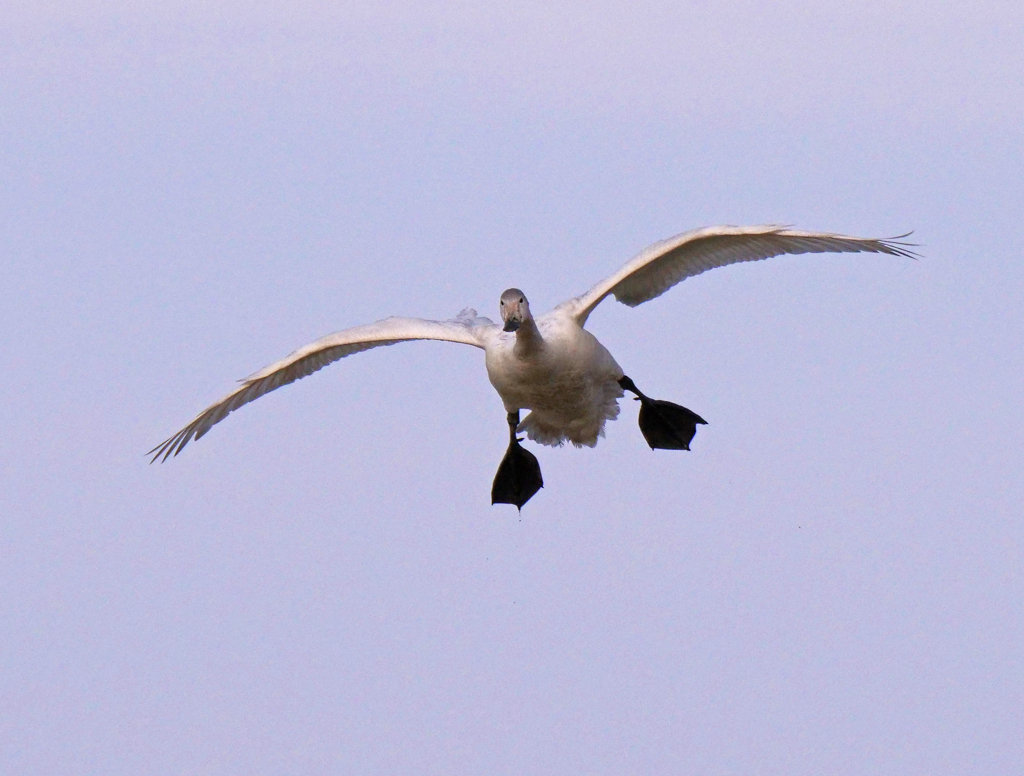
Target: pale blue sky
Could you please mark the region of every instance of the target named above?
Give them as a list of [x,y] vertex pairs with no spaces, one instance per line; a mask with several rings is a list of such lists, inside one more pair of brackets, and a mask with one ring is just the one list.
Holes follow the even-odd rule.
[[[998,774],[1024,771],[1024,551],[1022,453],[1024,14],[1019,3],[596,3],[592,4],[172,3],[3,3],[0,36],[0,331],[3,395],[0,418],[0,772],[16,774],[866,774]],[[418,343],[361,354],[246,407],[166,466],[148,466],[142,454],[246,375],[324,333],[394,314],[448,318],[468,304],[493,317],[503,288],[523,287],[539,312],[589,287],[650,242],[702,224],[771,222],[878,237],[914,230],[922,261],[872,256],[788,257],[707,272],[637,310],[606,302],[588,325],[646,393],[685,404],[707,418],[689,453],[649,452],[629,401],[596,450],[536,448],[547,485],[522,511],[489,505],[489,487],[507,441],[504,413],[475,349]]]

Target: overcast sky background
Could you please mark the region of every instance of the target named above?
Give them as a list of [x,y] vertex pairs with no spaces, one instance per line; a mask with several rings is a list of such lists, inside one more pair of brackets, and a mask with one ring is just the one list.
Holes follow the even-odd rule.
[[[0,386],[0,773],[28,774],[1006,774],[1024,772],[1024,452],[1024,239],[1024,7],[1018,2],[443,3],[37,2],[0,2]],[[518,285],[541,312],[608,275],[647,244],[701,224],[773,222],[874,237],[913,231],[923,257],[789,256],[710,272],[635,310],[607,301],[588,324],[647,394],[685,404],[707,419],[688,454],[646,449],[631,401],[595,450],[536,448],[547,486],[522,510],[489,504],[490,483],[507,444],[504,413],[475,348],[420,342],[358,355],[242,409],[170,463],[150,467],[142,454],[247,375],[324,333],[395,314],[448,318],[467,305],[495,318],[500,291]]]

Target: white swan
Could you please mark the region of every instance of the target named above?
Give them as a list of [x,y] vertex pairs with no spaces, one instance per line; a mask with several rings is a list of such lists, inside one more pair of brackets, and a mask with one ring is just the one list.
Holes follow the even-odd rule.
[[[590,312],[610,294],[631,308],[654,298],[685,279],[716,267],[784,254],[865,252],[914,257],[909,244],[894,239],[864,239],[829,233],[801,232],[778,226],[714,226],[690,231],[651,245],[616,272],[579,297],[567,300],[550,312],[534,319],[525,295],[517,289],[506,289],[500,300],[502,327],[468,309],[449,321],[394,317],[327,335],[243,380],[237,389],[201,412],[186,426],[150,451],[153,462],[180,453],[190,440],[199,439],[234,410],[279,387],[306,376],[343,357],[372,348],[414,340],[442,340],[483,348],[488,377],[504,403],[510,430],[510,445],[493,484],[492,503],[513,503],[520,507],[543,485],[536,458],[520,446],[517,431],[544,445],[595,446],[607,421],[618,417],[618,401],[628,389],[641,401],[640,427],[651,448],[688,449],[698,425],[706,421],[681,406],[643,396],[606,349],[584,327]],[[521,423],[518,411],[531,410]]]

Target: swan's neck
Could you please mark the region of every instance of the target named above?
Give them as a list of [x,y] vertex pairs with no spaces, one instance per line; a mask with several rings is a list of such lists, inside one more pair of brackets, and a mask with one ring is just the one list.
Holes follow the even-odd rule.
[[534,319],[531,317],[525,319],[516,331],[516,342],[513,351],[518,357],[526,357],[540,350],[544,346],[544,341]]

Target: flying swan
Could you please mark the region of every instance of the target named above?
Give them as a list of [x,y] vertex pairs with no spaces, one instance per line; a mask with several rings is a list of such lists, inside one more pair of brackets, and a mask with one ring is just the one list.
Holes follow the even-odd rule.
[[[655,298],[680,282],[714,268],[786,254],[871,252],[913,258],[912,245],[897,239],[865,239],[829,233],[796,231],[778,225],[744,227],[716,226],[692,230],[651,245],[617,271],[580,296],[565,301],[546,314],[534,318],[525,293],[512,287],[500,296],[501,326],[467,308],[451,321],[393,317],[327,335],[241,381],[238,388],[204,410],[186,426],[150,451],[151,462],[178,454],[191,440],[200,438],[233,411],[275,389],[309,375],[342,358],[368,349],[414,340],[441,340],[483,348],[488,378],[504,403],[509,431],[509,445],[492,484],[492,503],[515,504],[519,510],[544,485],[536,457],[520,445],[519,433],[542,445],[559,446],[568,441],[577,446],[595,447],[607,421],[619,415],[618,400],[629,390],[641,404],[639,426],[651,449],[688,450],[698,425],[707,423],[699,415],[680,405],[647,397],[635,385],[604,346],[584,328],[589,315],[609,294],[631,308]],[[521,421],[520,410],[531,412]]]

